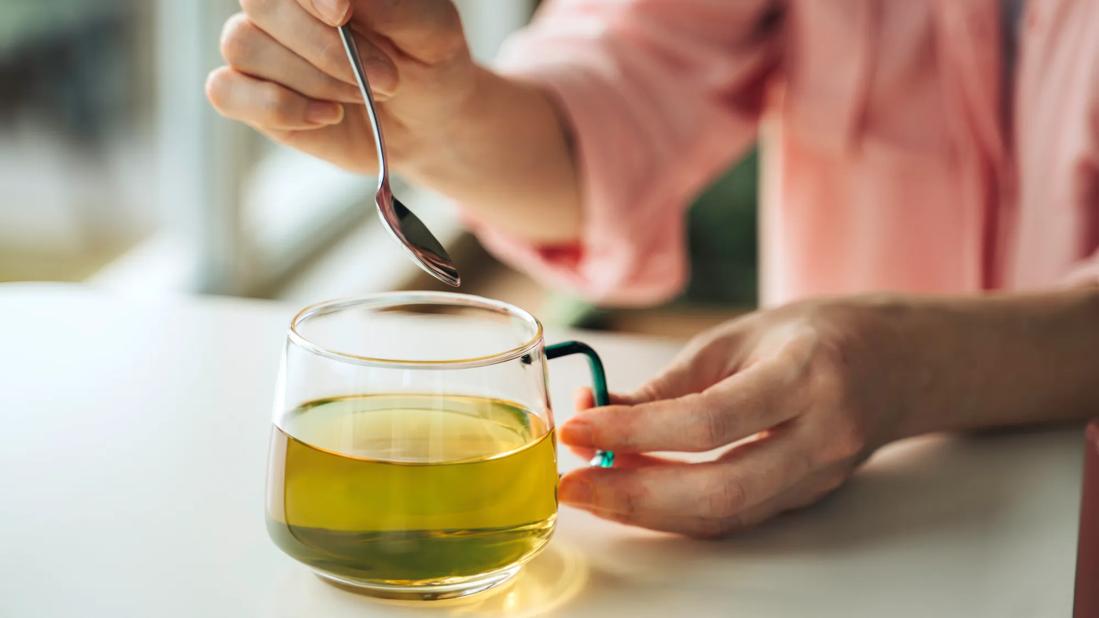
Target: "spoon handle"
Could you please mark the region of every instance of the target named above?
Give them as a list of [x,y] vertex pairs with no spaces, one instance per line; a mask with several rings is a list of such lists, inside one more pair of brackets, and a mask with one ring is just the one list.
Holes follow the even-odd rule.
[[379,168],[379,187],[388,183],[388,164],[382,129],[376,111],[375,102],[366,72],[351,28],[348,23],[338,28],[344,47],[364,101],[374,138]]

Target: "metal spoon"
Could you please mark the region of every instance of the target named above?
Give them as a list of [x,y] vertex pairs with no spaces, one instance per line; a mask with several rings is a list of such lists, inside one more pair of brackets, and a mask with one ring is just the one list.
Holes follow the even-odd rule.
[[412,212],[393,196],[389,181],[389,169],[382,131],[368,79],[350,25],[344,25],[338,29],[364,100],[373,133],[379,167],[379,184],[375,199],[380,217],[387,230],[402,245],[417,264],[424,270],[446,284],[456,287],[460,286],[460,277],[455,265],[441,244],[421,221]]

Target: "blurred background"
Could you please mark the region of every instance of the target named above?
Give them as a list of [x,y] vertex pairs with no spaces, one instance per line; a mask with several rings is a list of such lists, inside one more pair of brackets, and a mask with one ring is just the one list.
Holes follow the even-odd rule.
[[[298,304],[381,290],[436,287],[384,235],[372,210],[373,178],[357,177],[272,144],[250,130],[217,117],[203,96],[207,72],[220,64],[218,41],[224,20],[239,9],[230,0],[3,0],[0,4],[0,280],[85,282],[135,295],[195,293],[279,299]],[[520,304],[550,323],[682,337],[756,305],[756,158],[754,152],[700,196],[690,215],[693,280],[683,296],[666,306],[642,310],[606,310],[549,290],[493,260],[462,227],[443,199],[415,187],[400,184],[395,191],[424,218],[460,263],[469,291]],[[537,0],[458,1],[475,55],[489,61],[508,34],[529,21]]]

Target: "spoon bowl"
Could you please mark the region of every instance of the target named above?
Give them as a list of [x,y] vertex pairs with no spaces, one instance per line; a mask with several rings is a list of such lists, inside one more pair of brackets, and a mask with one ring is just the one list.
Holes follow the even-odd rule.
[[422,269],[439,280],[453,287],[460,287],[461,283],[460,275],[453,262],[444,248],[421,220],[390,193],[387,200],[380,190],[376,199],[379,215],[386,229],[402,246]]

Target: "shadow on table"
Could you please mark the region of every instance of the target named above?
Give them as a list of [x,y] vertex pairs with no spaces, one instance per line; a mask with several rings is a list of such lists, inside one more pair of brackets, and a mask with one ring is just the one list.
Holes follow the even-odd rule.
[[1027,466],[1056,433],[1039,431],[968,437],[931,437],[892,445],[875,456],[843,489],[812,507],[777,518],[756,528],[719,541],[699,541],[633,529],[610,540],[606,556],[592,563],[585,603],[626,596],[640,606],[666,609],[718,590],[736,599],[739,608],[790,607],[795,596],[810,604],[823,596],[821,588],[836,584],[825,574],[836,567],[863,574],[869,579],[913,576],[911,565],[943,560],[973,552],[983,552],[983,530],[1012,516],[1012,508],[1028,497],[1021,493],[1019,480],[1041,474]]
[[1012,500],[1025,498],[1018,495],[1004,460],[1032,445],[1020,435],[1007,434],[994,437],[946,437],[893,446],[885,459],[875,458],[839,491],[805,510],[788,513],[754,529],[717,541],[692,541],[668,535],[620,539],[615,550],[640,561],[657,559],[673,563],[679,555],[696,562],[700,555],[752,557],[756,555],[795,557],[841,551],[847,552],[867,545],[882,546],[900,541],[907,543],[926,533],[942,534],[945,529],[964,536],[966,530],[977,530],[992,523]]

